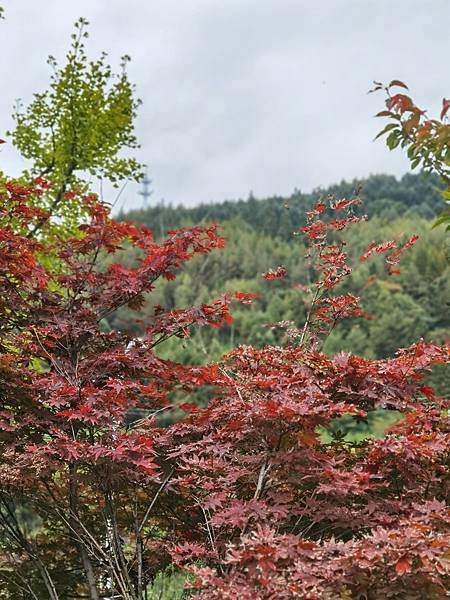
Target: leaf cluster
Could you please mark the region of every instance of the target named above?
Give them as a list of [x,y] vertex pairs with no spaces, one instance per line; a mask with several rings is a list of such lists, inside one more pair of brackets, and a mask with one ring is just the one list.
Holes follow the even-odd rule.
[[[439,118],[430,118],[425,110],[418,107],[409,95],[403,92],[392,93],[392,88],[398,87],[408,90],[406,84],[398,80],[393,80],[386,86],[377,81],[372,91],[384,90],[387,96],[385,103],[387,109],[380,112],[375,116],[386,118],[390,121],[378,134],[376,138],[386,135],[386,144],[390,150],[400,147],[406,150],[412,169],[420,167],[427,173],[437,173],[445,183],[447,188],[443,193],[444,200],[448,203],[450,199],[450,126],[447,115],[450,105],[450,100],[443,98],[442,103],[442,108]],[[434,226],[445,225],[448,232],[450,228],[450,212],[446,209],[436,222]]]
[[[448,362],[448,348],[420,340],[389,359],[371,360],[341,352],[331,357],[321,351],[322,342],[338,320],[359,314],[359,299],[339,288],[351,276],[350,251],[335,237],[362,222],[354,212],[360,199],[318,201],[309,212],[302,230],[309,257],[311,297],[304,324],[278,345],[239,346],[216,363],[188,366],[158,355],[155,348],[169,338],[185,340],[192,327],[232,325],[231,302],[249,304],[255,299],[252,293],[225,294],[211,302],[180,309],[156,306],[140,339],[116,330],[105,331],[104,320],[126,303],[138,311],[145,294],[152,294],[158,279],[173,280],[181,267],[196,256],[208,257],[225,243],[214,226],[172,230],[167,239],[156,243],[149,229],[111,220],[107,207],[90,194],[79,199],[89,217],[68,240],[54,240],[52,250],[59,258],[56,270],[39,262],[46,245],[26,235],[42,216],[33,205],[39,191],[8,180],[0,195],[0,275],[2,328],[0,332],[0,574],[5,598],[49,597],[54,600],[116,596],[132,600],[144,600],[162,573],[170,569],[190,574],[185,583],[197,599],[216,598],[405,598],[442,598],[449,583],[448,449],[449,445],[448,404],[422,378],[432,365]],[[380,408],[398,412],[402,417],[384,438],[350,442],[331,427],[337,417],[364,420]],[[379,254],[390,268],[413,241],[392,243],[365,246],[363,260]],[[167,428],[158,425],[157,414],[173,410],[176,404],[186,417]],[[121,250],[126,243],[137,252],[132,267],[120,263]],[[277,277],[261,278],[269,285],[280,285],[289,272],[274,268]],[[203,409],[193,402],[199,389],[207,392],[209,400]],[[29,524],[23,516],[24,506],[30,513]]]
[[44,92],[35,94],[31,103],[25,108],[19,102],[14,113],[15,127],[11,133],[13,142],[23,157],[31,162],[31,173],[24,173],[25,180],[29,182],[34,177],[47,178],[53,182],[45,200],[41,199],[40,207],[47,209],[71,226],[78,222],[80,208],[69,194],[86,186],[86,178],[97,178],[109,180],[116,184],[122,180],[131,178],[138,179],[142,173],[142,167],[134,158],[123,156],[123,149],[133,149],[138,147],[134,131],[134,120],[140,101],[134,98],[134,86],[130,83],[126,70],[129,57],[123,56],[119,72],[115,73],[107,61],[107,56],[104,52],[98,60],[88,60],[85,48],[88,22],[81,18],[76,22],[71,45],[64,65],[60,67],[54,57],[50,56],[47,62],[53,71],[49,88]]

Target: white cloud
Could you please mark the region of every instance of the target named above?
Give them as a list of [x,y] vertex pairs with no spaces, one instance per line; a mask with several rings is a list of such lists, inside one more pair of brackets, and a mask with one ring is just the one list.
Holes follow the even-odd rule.
[[[415,95],[424,105],[436,107],[442,96],[450,93],[448,70],[450,3],[446,0],[317,0],[310,2],[298,0],[79,0],[75,3],[64,0],[4,0],[7,21],[0,23],[3,50],[1,110],[3,131],[12,125],[9,116],[15,97],[30,100],[32,93],[46,87],[50,73],[44,61],[49,52],[62,60],[73,23],[80,14],[91,20],[89,50],[93,56],[106,49],[115,64],[123,52],[132,55],[130,74],[143,101],[136,127],[142,147],[138,157],[149,164],[155,190],[154,197],[187,204],[246,196],[251,189],[258,196],[291,192],[295,187],[305,190],[337,181],[376,172],[404,173],[409,165],[400,152],[390,154],[381,142],[371,143],[379,125],[372,117],[382,104],[382,97],[365,95],[373,79],[401,78],[409,82]],[[23,163],[9,147],[1,153],[4,170],[18,173]],[[130,207],[141,202],[132,184],[124,194]]]

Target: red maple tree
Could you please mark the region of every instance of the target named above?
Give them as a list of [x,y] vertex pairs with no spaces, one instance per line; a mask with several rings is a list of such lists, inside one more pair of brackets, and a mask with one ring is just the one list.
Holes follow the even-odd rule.
[[[238,347],[217,364],[190,367],[159,358],[156,347],[171,336],[187,336],[192,326],[218,326],[231,320],[230,301],[251,302],[251,294],[225,295],[210,304],[169,312],[158,306],[141,339],[104,328],[105,318],[125,304],[137,310],[160,277],[171,279],[188,259],[223,246],[215,226],[172,231],[165,242],[156,244],[149,229],[111,220],[108,208],[93,195],[80,198],[88,215],[73,238],[45,243],[28,235],[42,229],[51,217],[34,208],[36,196],[45,191],[45,181],[27,188],[9,180],[0,192],[0,384],[1,396],[0,429],[0,575],[7,598],[47,598],[59,600],[77,597],[147,599],[149,582],[170,564],[191,574],[192,594],[199,599],[443,598],[449,583],[448,434],[448,403],[424,384],[423,375],[433,364],[448,361],[448,349],[420,341],[387,360],[369,360],[342,353],[330,358],[321,351],[322,340],[341,318],[360,316],[363,312],[356,296],[339,294],[337,287],[351,272],[341,232],[361,219],[351,212],[358,199],[316,203],[303,230],[318,280],[311,287],[311,306],[303,326],[290,328],[284,347]],[[397,411],[403,416],[384,438],[351,442],[340,436],[323,436],[336,418],[347,414],[363,421],[377,407]],[[405,245],[372,243],[362,258],[388,252],[386,264],[389,271],[415,239],[411,237]],[[157,414],[177,403],[187,416],[170,427],[158,427]],[[112,260],[129,243],[140,252],[136,266],[130,268]],[[206,388],[212,400],[202,409],[194,402],[199,389]],[[268,280],[283,277],[281,266],[265,275]]]

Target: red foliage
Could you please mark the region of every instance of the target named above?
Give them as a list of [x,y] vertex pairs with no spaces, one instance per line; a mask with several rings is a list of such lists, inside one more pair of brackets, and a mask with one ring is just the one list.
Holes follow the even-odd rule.
[[[423,383],[423,374],[434,364],[448,361],[449,349],[420,341],[387,360],[369,360],[343,353],[330,358],[319,350],[318,339],[334,327],[339,318],[361,315],[357,297],[333,292],[352,270],[336,233],[361,220],[350,212],[358,199],[330,203],[320,202],[313,209],[303,230],[308,240],[310,260],[318,275],[308,316],[299,338],[283,347],[238,347],[219,364],[191,367],[160,359],[154,348],[170,336],[187,336],[192,325],[218,326],[231,320],[230,305],[233,299],[248,304],[255,296],[246,294],[225,295],[210,304],[168,312],[158,306],[143,338],[135,341],[123,332],[103,330],[103,319],[123,305],[139,307],[143,295],[152,291],[158,277],[172,278],[185,261],[224,245],[214,226],[170,232],[168,240],[157,245],[148,229],[110,220],[107,208],[90,195],[84,200],[90,216],[73,239],[46,248],[26,235],[45,216],[32,207],[31,197],[44,188],[29,189],[10,182],[0,197],[0,344],[0,372],[2,403],[0,414],[0,524],[5,524],[3,499],[22,494],[46,520],[48,533],[72,549],[55,565],[52,558],[42,578],[51,589],[48,579],[83,572],[73,589],[125,597],[143,599],[143,585],[171,561],[195,575],[194,587],[197,599],[443,598],[449,585],[450,515],[448,505],[449,403]],[[351,443],[336,436],[329,442],[322,435],[335,418],[348,415],[360,420],[377,407],[397,411],[403,416],[384,438]],[[39,573],[46,547],[35,540],[32,550],[18,536],[1,559],[20,565],[28,560]],[[115,255],[126,241],[141,251],[137,266],[130,268],[104,261],[105,254]],[[156,413],[170,409],[179,397],[186,417],[168,428],[156,427]],[[403,252],[415,242],[415,236],[403,245],[371,245],[363,257],[391,250],[388,266],[396,265]],[[202,409],[193,400],[200,387],[213,392],[214,398]],[[38,255],[46,249],[59,259],[53,271],[39,263]],[[345,217],[335,219],[333,211],[347,210]],[[280,266],[275,272],[266,279],[279,279]]]
[[281,279],[285,278],[287,274],[287,269],[283,266],[279,266],[275,269],[272,269],[262,275],[263,279],[270,280]]
[[397,242],[393,240],[379,244],[374,242],[370,244],[366,251],[361,256],[359,261],[364,262],[374,253],[378,254],[382,254],[387,252],[393,250],[385,259],[387,270],[389,274],[398,274],[399,270],[392,268],[399,264],[401,257],[405,251],[413,246],[419,238],[417,235],[413,235],[400,247],[397,246]]
[[[175,472],[170,491],[177,508],[178,531],[172,553],[175,563],[183,565],[196,576],[197,599],[271,598],[443,598],[449,583],[450,512],[445,502],[448,495],[449,403],[422,383],[423,374],[432,364],[448,362],[450,350],[421,341],[388,360],[368,360],[342,353],[330,358],[314,349],[315,335],[302,335],[298,345],[262,348],[240,347],[228,355],[216,383],[219,393],[209,406],[159,434],[158,449],[169,456]],[[311,210],[304,232],[310,240],[309,254],[319,275],[306,329],[324,335],[340,318],[362,314],[356,296],[329,294],[351,271],[341,244],[328,241],[328,233],[360,220],[351,214],[341,220],[325,219],[326,205],[322,201]],[[399,411],[404,417],[382,440],[368,439],[363,442],[324,441],[319,433],[337,417],[348,414],[362,420],[376,407]],[[389,256],[392,266],[416,240],[415,236]],[[398,248],[396,241],[371,246],[367,255]],[[331,211],[351,207],[354,202],[331,203]]]

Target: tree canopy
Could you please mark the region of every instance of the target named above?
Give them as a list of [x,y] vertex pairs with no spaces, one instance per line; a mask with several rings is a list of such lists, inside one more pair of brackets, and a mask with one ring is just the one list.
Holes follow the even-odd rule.
[[134,96],[134,88],[127,77],[126,68],[129,57],[123,56],[119,72],[115,73],[107,61],[107,56],[105,52],[96,60],[89,60],[85,48],[88,22],[82,18],[76,22],[71,45],[62,68],[51,55],[47,61],[53,71],[49,88],[43,92],[37,93],[28,107],[24,107],[19,103],[14,113],[15,127],[11,134],[13,143],[24,158],[31,162],[30,170],[24,173],[24,182],[29,183],[35,178],[44,178],[51,183],[44,195],[39,197],[39,207],[49,211],[54,218],[52,224],[63,221],[65,228],[76,225],[79,215],[80,205],[77,201],[76,191],[86,188],[87,177],[104,179],[116,183],[129,178],[139,179],[143,167],[132,157],[124,157],[123,150],[137,148],[137,142],[134,132],[134,120],[139,103]]
[[[0,372],[2,408],[0,415],[0,595],[6,599],[45,598],[67,600],[77,595],[95,600],[107,596],[135,600],[147,598],[158,575],[171,570],[183,575],[194,598],[356,598],[362,594],[375,598],[416,598],[418,588],[427,598],[439,600],[448,586],[449,511],[445,503],[448,462],[448,402],[423,381],[431,365],[448,362],[448,347],[419,341],[381,361],[341,352],[329,357],[321,346],[340,321],[364,317],[359,297],[342,289],[353,270],[354,257],[344,238],[348,229],[362,225],[363,218],[354,214],[360,198],[319,201],[309,211],[301,232],[308,255],[309,285],[299,287],[309,297],[304,318],[298,324],[282,321],[273,325],[286,333],[281,344],[240,345],[219,360],[202,365],[184,365],[159,355],[156,349],[170,338],[182,343],[194,326],[215,328],[232,324],[231,301],[250,307],[256,294],[241,291],[182,309],[155,306],[140,338],[118,330],[106,330],[103,322],[124,304],[139,313],[144,293],[153,293],[160,277],[172,281],[182,266],[199,254],[205,260],[225,243],[212,226],[173,230],[165,241],[155,242],[149,228],[110,220],[107,207],[91,194],[80,198],[89,217],[71,238],[53,241],[53,250],[59,258],[56,270],[39,261],[47,243],[26,235],[45,214],[33,206],[41,191],[8,180],[0,197],[0,283],[1,291]],[[394,427],[379,439],[368,436],[353,441],[343,435],[335,420],[365,421],[380,408],[395,414]],[[377,256],[392,274],[417,241],[415,234],[406,239],[366,244],[359,258],[364,264]],[[268,285],[282,285],[288,275],[287,268],[276,264],[261,276]],[[177,409],[185,416],[166,428],[157,415]],[[125,242],[137,252],[133,267],[119,262]],[[203,409],[194,401],[201,391],[207,401]]]

